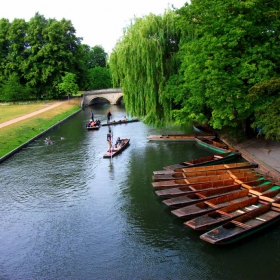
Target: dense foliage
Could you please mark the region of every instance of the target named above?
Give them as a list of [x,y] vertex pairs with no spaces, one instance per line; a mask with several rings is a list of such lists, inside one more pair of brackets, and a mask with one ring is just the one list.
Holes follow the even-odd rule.
[[[11,23],[6,19],[0,19],[0,101],[12,101],[39,98],[46,94],[50,98],[60,98],[68,94],[65,90],[61,90],[60,83],[65,84],[65,76],[69,78],[69,74],[72,74],[75,79],[76,86],[72,85],[71,89],[75,88],[91,90],[93,85],[91,71],[96,67],[103,67],[110,78],[110,72],[107,66],[107,55],[101,46],[90,47],[81,43],[82,38],[78,38],[75,34],[75,29],[70,21],[63,19],[59,21],[55,19],[47,19],[38,13],[26,23],[23,19],[14,19]],[[111,81],[107,84],[103,82],[104,89],[111,87]]]
[[280,1],[252,0],[241,1],[231,0],[193,0],[191,4],[187,4],[176,12],[168,10],[161,16],[150,15],[142,18],[136,18],[124,33],[122,40],[117,43],[110,58],[110,66],[115,84],[122,86],[128,110],[136,116],[146,116],[146,122],[153,124],[165,124],[172,120],[181,123],[191,120],[206,122],[214,128],[218,129],[228,126],[245,128],[248,123],[253,127],[264,133],[267,138],[280,138],[280,123],[279,107],[280,99],[279,66],[280,55],[279,51]]

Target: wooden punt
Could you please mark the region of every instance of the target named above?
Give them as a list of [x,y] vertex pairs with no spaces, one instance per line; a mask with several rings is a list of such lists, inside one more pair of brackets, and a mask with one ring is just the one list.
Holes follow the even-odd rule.
[[203,202],[196,203],[191,205],[176,209],[171,211],[171,213],[180,218],[185,219],[191,219],[211,212],[227,206],[233,203],[235,203],[240,202],[254,196],[249,193],[249,190],[245,189],[243,190],[237,191],[232,193],[217,197],[217,198],[210,199]]
[[147,137],[148,141],[164,141],[168,142],[169,141],[174,142],[172,141],[185,142],[193,142],[197,141],[195,139],[196,136],[193,134],[188,134],[190,135],[184,134],[172,134],[168,135],[151,135]]
[[280,220],[280,208],[275,207],[270,203],[261,206],[253,210],[222,225],[212,230],[205,233],[200,236],[201,239],[212,244],[227,244],[235,242],[244,238],[263,229]]
[[128,138],[127,138],[120,139],[123,141],[123,145],[121,146],[122,147],[116,150],[115,149],[110,152],[106,152],[103,156],[103,158],[110,158],[115,156],[120,153],[125,149],[127,148],[130,142],[130,139]]
[[[219,175],[227,173],[230,169],[220,169],[214,170],[216,169],[212,170],[201,171],[185,172],[176,172],[171,174],[153,175],[152,178],[153,181],[163,181],[177,179],[183,179],[191,177],[205,176],[214,175]],[[252,170],[254,169],[247,169],[249,168],[244,166],[244,168],[239,168],[234,169],[232,174],[243,172],[247,172],[250,170],[254,171]]]
[[177,168],[173,170],[171,169],[165,170],[153,171],[153,174],[156,175],[172,174],[176,173],[193,172],[203,171],[216,170],[230,169],[249,168],[257,168],[258,166],[258,164],[251,162],[246,162],[233,163],[223,164],[211,165],[207,166],[203,166],[184,168]]
[[274,188],[276,189],[266,191],[266,192],[261,194],[259,197],[260,200],[263,201],[271,203],[278,201],[280,201],[280,188]]
[[177,197],[183,195],[191,194],[192,193],[204,191],[208,189],[214,189],[235,184],[244,184],[244,182],[249,185],[258,185],[265,182],[266,180],[262,178],[254,180],[252,180],[252,177],[245,177],[243,178],[239,178],[239,180],[235,180],[232,178],[228,179],[209,182],[200,183],[191,185],[173,188],[169,188],[155,191],[155,194],[162,198],[168,198]]
[[218,164],[230,161],[237,158],[241,156],[241,154],[235,151],[236,152],[233,151],[218,155],[217,154],[199,158],[188,161],[183,162],[176,164],[171,165],[163,167],[163,169],[169,169],[173,170],[177,168],[186,168],[200,166],[211,165]]
[[137,122],[140,121],[136,118],[131,118],[133,119],[122,120],[114,121],[110,121],[112,122],[102,124],[102,126],[108,126],[121,124],[125,124],[133,122]]
[[202,146],[210,149],[220,153],[227,153],[229,152],[229,148],[228,145],[219,140],[214,140],[203,138],[196,138],[196,142],[200,145]]
[[231,220],[257,208],[260,207],[261,203],[259,203],[259,199],[256,195],[243,201],[234,203],[231,204],[218,210],[215,210],[211,212],[197,217],[188,221],[184,222],[184,226],[185,225],[195,230],[207,231],[213,228]]
[[230,178],[237,179],[241,177],[251,177],[253,181],[253,179],[262,176],[258,173],[250,172],[246,172],[242,173],[230,174],[227,173],[219,175],[200,176],[198,177],[191,177],[184,179],[171,180],[155,182],[152,183],[153,187],[158,190],[159,189],[171,188],[184,186],[194,184],[205,182],[209,182],[213,181],[229,179]]
[[89,130],[100,130],[98,129],[102,126],[100,125],[97,125],[93,126],[86,126],[86,129]]
[[209,230],[214,227],[218,226],[233,219],[251,211],[259,207],[264,204],[267,204],[267,202],[260,200],[258,196],[262,194],[265,195],[269,190],[273,190],[275,187],[280,188],[279,186],[275,186],[274,184],[269,182],[270,183],[265,184],[255,187],[250,186],[249,194],[256,194],[256,196],[250,198],[246,201],[242,201],[241,203],[235,203],[220,209],[198,217],[184,223],[184,225],[188,226],[196,230],[201,230],[205,231]]
[[233,193],[240,190],[242,185],[240,184],[234,184],[229,186],[221,187],[222,188],[211,189],[199,192],[181,196],[176,197],[163,200],[163,203],[168,206],[174,208],[178,208],[194,204],[200,202],[201,202],[214,198]]

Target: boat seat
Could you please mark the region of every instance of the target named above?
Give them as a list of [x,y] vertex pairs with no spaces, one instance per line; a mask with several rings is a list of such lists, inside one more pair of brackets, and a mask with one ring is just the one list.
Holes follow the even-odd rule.
[[221,159],[224,157],[218,155],[214,155],[214,158]]
[[252,227],[248,225],[237,221],[232,220],[234,221],[231,221],[232,223],[239,227],[246,229],[250,229]]
[[206,201],[205,200],[205,204],[206,204],[211,207],[213,208],[217,208],[218,207],[214,204],[210,202]]
[[222,215],[223,215],[227,216],[232,217],[232,215],[228,213],[221,210],[217,210],[216,212]]
[[267,220],[257,217],[256,218],[257,220],[265,222]]

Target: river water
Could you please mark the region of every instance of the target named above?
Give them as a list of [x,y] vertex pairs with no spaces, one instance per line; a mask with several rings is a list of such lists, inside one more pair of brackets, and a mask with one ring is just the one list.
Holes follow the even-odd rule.
[[[1,164],[0,215],[0,279],[120,279],[124,280],[137,279],[280,279],[278,271],[280,251],[280,227],[278,226],[254,236],[247,240],[231,246],[217,247],[206,243],[199,239],[199,234],[183,225],[183,220],[176,218],[154,193],[152,187],[152,174],[154,170],[161,170],[163,166],[206,155],[214,153],[194,143],[156,143],[147,141],[147,136],[154,134],[191,133],[191,127],[186,127],[182,130],[175,128],[171,130],[157,130],[140,122],[111,126],[115,140],[118,136],[131,138],[131,144],[123,153],[111,159],[102,159],[107,148],[106,137],[108,126],[101,127],[99,131],[87,131],[84,126],[89,117],[89,107],[79,113]],[[123,105],[110,106],[106,104],[93,106],[95,117],[105,122],[107,109],[111,109],[113,119],[119,120],[126,114]],[[44,139],[48,135],[55,141],[54,145],[46,145]]]

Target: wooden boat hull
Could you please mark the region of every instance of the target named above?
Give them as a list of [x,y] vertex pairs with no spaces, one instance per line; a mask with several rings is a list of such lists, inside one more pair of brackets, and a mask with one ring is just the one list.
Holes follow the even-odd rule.
[[252,181],[253,180],[257,178],[261,177],[261,175],[257,173],[250,172],[246,172],[244,173],[228,174],[228,173],[220,175],[198,176],[200,177],[191,177],[184,179],[171,180],[165,181],[153,182],[152,184],[154,188],[155,189],[159,190],[160,189],[171,188],[185,186],[198,183],[215,181],[229,179],[231,178],[236,179],[243,177],[250,177]]
[[183,207],[186,206],[201,202],[214,198],[218,197],[232,193],[241,189],[242,185],[240,184],[234,184],[232,185],[231,185],[215,189],[212,189],[200,192],[187,195],[180,196],[173,198],[163,200],[163,203],[170,207],[175,208]]
[[101,125],[97,126],[91,126],[85,128],[88,130],[99,130],[101,126]]
[[184,222],[184,225],[188,226],[194,230],[207,231],[213,228],[222,224],[251,211],[257,207],[259,207],[258,203],[259,201],[258,197],[254,196],[249,198],[246,200],[237,203],[233,203],[229,205],[218,210],[215,210],[207,214],[199,216],[195,218],[188,221]]
[[227,170],[231,169],[250,168],[257,168],[258,166],[258,164],[250,162],[242,162],[238,163],[219,164],[215,165],[203,166],[184,168],[178,168],[173,170],[171,169],[165,170],[153,171],[153,174],[156,175],[161,175],[178,173],[191,172],[207,171],[212,170],[222,170],[227,169]]
[[114,121],[107,123],[102,124],[102,126],[108,126],[121,124],[125,124],[134,122],[138,122],[139,120],[136,118],[134,118],[130,120],[124,120]]
[[229,151],[228,146],[226,144],[218,142],[218,141],[211,140],[204,138],[205,139],[197,138],[196,137],[196,142],[200,145],[207,148],[220,153],[228,153]]
[[130,140],[129,138],[124,138],[122,139],[124,142],[123,146],[119,149],[118,150],[114,150],[111,152],[106,152],[103,156],[103,158],[110,158],[115,156],[119,154],[125,149],[129,146]]
[[214,175],[220,175],[227,174],[229,170],[233,170],[234,173],[233,174],[241,172],[247,172],[249,168],[245,167],[244,168],[226,169],[209,170],[205,171],[182,172],[176,172],[172,174],[153,175],[152,177],[153,181],[157,181],[157,182],[161,181],[172,180],[181,179],[185,179],[191,177],[205,176]]
[[163,167],[163,169],[168,170],[173,170],[177,168],[185,168],[201,166],[209,165],[213,165],[222,163],[230,161],[237,158],[241,156],[241,154],[237,152],[230,152],[222,154],[209,156],[196,159],[184,162],[182,162],[178,164],[171,165]]
[[235,184],[243,184],[244,186],[244,182],[249,185],[246,185],[248,189],[253,185],[259,185],[266,181],[263,179],[252,180],[250,176],[250,178],[244,178],[246,177],[242,178],[239,178],[239,180],[234,180],[233,178],[222,180],[201,183],[185,186],[173,188],[169,188],[155,191],[155,192],[159,197],[164,198],[169,198],[181,196],[199,192],[204,191],[208,189],[214,189],[223,187]]
[[170,212],[179,218],[186,219],[191,219],[201,215],[206,214],[219,209],[225,207],[230,204],[240,202],[249,198],[252,197],[248,190],[242,190],[229,194],[225,195],[212,199],[202,202],[176,209]]
[[251,211],[224,224],[200,236],[201,239],[212,244],[227,244],[235,242],[242,239],[267,227],[271,225],[276,222],[280,221],[280,208],[275,207],[271,204],[265,204],[256,209]]
[[[163,142],[161,141],[168,142],[196,142],[196,135],[192,134],[187,135],[185,134],[171,134],[169,135],[151,135],[147,137],[148,141],[158,141]],[[205,138],[212,140],[216,136],[211,135],[209,136],[205,136]]]

